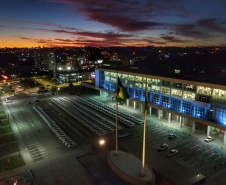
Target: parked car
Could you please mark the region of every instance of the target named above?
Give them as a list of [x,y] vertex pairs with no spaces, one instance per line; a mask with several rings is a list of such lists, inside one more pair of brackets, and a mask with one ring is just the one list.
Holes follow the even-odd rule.
[[173,149],[169,151],[167,155],[167,157],[172,157],[178,154],[178,150],[174,149]]
[[208,142],[210,142],[214,140],[214,137],[210,136],[206,136],[208,137],[203,141]]
[[176,134],[169,134],[168,137],[168,139],[172,139],[177,137]]
[[165,150],[168,149],[168,145],[166,143],[162,144],[160,147],[159,145],[158,151],[160,152]]
[[5,98],[5,102],[7,103],[11,103],[13,101],[9,98]]

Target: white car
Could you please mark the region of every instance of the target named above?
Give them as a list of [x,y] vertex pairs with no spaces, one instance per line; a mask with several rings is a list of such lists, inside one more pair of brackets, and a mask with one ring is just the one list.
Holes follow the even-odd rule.
[[11,103],[13,101],[9,98],[5,98],[5,102],[7,103]]
[[168,137],[168,139],[172,139],[177,137],[176,134],[169,134]]
[[158,151],[160,151],[160,152],[165,150],[168,149],[168,145],[165,143],[163,144],[160,146],[159,145]]
[[171,149],[167,155],[168,158],[169,156],[169,158],[174,156],[178,154],[178,150],[174,149],[172,149],[172,151]]
[[214,137],[210,136],[209,136],[203,141],[208,142],[210,142],[214,140]]

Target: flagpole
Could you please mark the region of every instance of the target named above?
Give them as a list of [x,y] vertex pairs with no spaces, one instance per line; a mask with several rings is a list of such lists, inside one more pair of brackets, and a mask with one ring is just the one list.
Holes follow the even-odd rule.
[[146,81],[145,94],[145,99],[144,114],[144,121],[143,136],[143,143],[142,158],[142,162],[141,171],[140,173],[143,177],[145,174],[145,143],[146,137],[145,139],[146,135],[145,137],[146,133],[146,123],[147,107],[147,79],[146,77]]
[[118,104],[116,100],[116,144],[115,155],[118,155]]
[[[115,148],[116,146],[115,151],[115,155],[118,155],[118,105],[117,98],[116,99],[116,127],[115,125],[116,133],[116,139],[115,144],[116,142]],[[117,93],[118,85],[118,74],[117,76],[117,82],[116,86],[117,84],[116,91]],[[117,94],[115,95],[117,96]]]

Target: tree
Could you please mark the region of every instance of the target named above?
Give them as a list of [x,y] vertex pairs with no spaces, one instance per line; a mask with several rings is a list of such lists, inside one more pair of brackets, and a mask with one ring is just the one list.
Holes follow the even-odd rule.
[[70,82],[69,87],[73,87],[74,86],[72,82]]

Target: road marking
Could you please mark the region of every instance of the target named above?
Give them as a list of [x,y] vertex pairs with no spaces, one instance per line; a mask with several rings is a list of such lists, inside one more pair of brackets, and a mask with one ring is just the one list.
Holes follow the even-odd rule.
[[203,168],[205,167],[203,166],[201,167],[194,171],[196,171],[196,172],[202,169]]
[[179,159],[177,160],[179,161],[185,158],[186,157],[183,157]]
[[206,159],[216,154],[214,153],[213,153],[207,157],[206,158]]
[[200,163],[196,163],[190,166],[188,167],[192,167]]
[[216,160],[222,157],[220,154],[219,157],[216,158],[215,160]]

